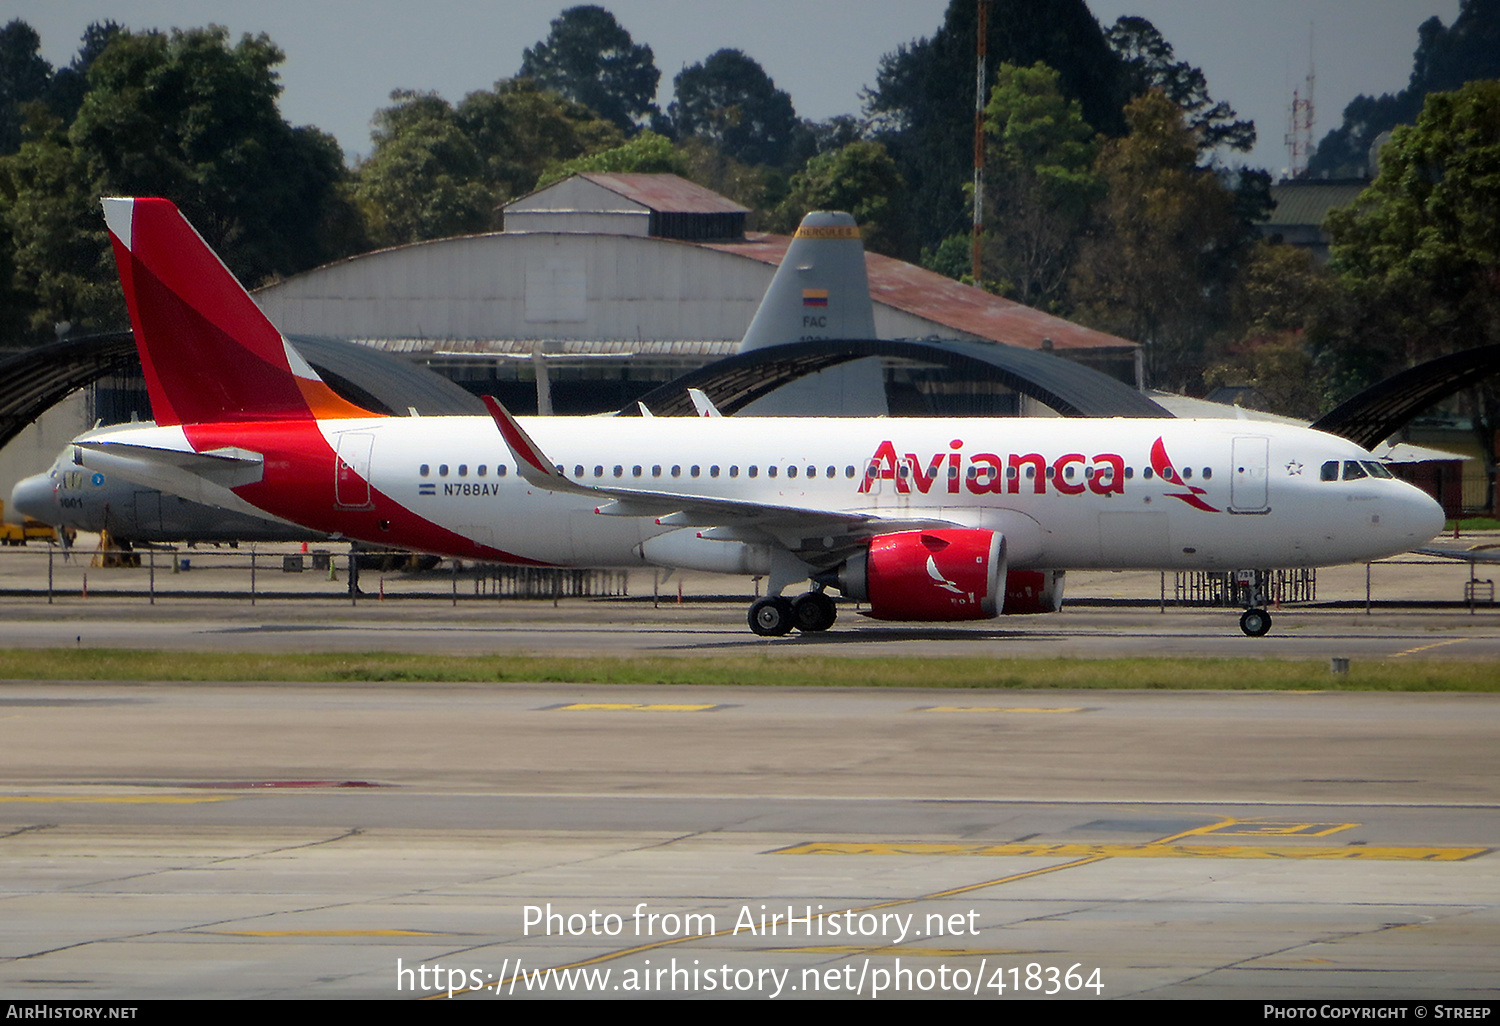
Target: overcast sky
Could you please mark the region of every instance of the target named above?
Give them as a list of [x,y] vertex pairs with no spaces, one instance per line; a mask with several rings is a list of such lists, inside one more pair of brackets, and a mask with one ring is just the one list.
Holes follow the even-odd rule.
[[[87,23],[111,18],[133,29],[226,25],[234,35],[265,32],[284,50],[282,113],[293,124],[312,124],[335,135],[351,158],[369,151],[370,118],[396,88],[436,91],[452,101],[517,73],[523,50],[546,37],[550,22],[569,4],[550,0],[265,0],[5,0],[0,18],[22,17],[41,33],[44,56],[56,66],[70,62]],[[1089,0],[1090,7],[1105,27],[1124,14],[1151,19],[1182,58],[1204,69],[1213,98],[1227,101],[1258,127],[1259,143],[1246,162],[1277,171],[1288,163],[1284,140],[1292,94],[1308,73],[1310,36],[1316,75],[1316,139],[1340,123],[1342,108],[1358,93],[1396,92],[1407,83],[1419,24],[1434,14],[1451,25],[1460,0],[1259,0],[1224,3],[1199,0]],[[860,112],[860,92],[873,83],[880,56],[939,28],[948,0],[607,0],[603,3],[638,42],[650,44],[663,76],[659,101],[664,108],[671,98],[671,79],[683,68],[726,46],[741,49],[760,62],[779,87],[790,93],[800,116],[815,119]]]

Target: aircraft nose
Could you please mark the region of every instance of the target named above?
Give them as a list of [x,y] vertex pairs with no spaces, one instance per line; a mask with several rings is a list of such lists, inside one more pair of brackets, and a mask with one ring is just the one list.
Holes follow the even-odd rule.
[[17,482],[13,489],[9,506],[18,515],[29,516],[44,523],[55,525],[60,521],[51,479],[43,474],[29,477]]
[[1443,531],[1446,521],[1446,516],[1440,504],[1425,492],[1415,486],[1408,485],[1407,494],[1400,508],[1400,527],[1411,539],[1413,547],[1429,541]]

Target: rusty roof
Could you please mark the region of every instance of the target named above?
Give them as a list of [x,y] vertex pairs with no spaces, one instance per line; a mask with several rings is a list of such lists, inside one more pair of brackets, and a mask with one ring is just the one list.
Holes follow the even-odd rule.
[[[872,299],[902,311],[990,341],[1036,350],[1043,349],[1043,339],[1050,339],[1053,349],[1137,348],[1138,343],[1077,324],[890,257],[868,252],[864,254]],[[704,242],[692,244],[749,257],[778,267],[792,241],[791,237],[747,232],[746,242]]]
[[747,208],[710,190],[672,174],[650,174],[583,172],[579,176],[599,186],[658,212],[679,213],[749,213]]

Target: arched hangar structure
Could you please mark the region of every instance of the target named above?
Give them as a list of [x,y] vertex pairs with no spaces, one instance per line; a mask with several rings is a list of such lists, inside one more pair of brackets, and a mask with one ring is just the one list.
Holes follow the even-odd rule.
[[1431,360],[1395,375],[1357,394],[1312,424],[1313,428],[1345,437],[1368,449],[1392,435],[1423,411],[1462,390],[1500,372],[1500,344],[1473,348]]
[[[69,340],[25,350],[0,362],[0,448],[45,411],[75,391],[111,375],[140,375],[140,364],[132,332],[125,331]],[[409,361],[342,340],[292,335],[291,339],[306,360],[345,398],[377,413],[405,415],[410,407],[425,415],[484,414],[483,405],[477,398],[441,376]]]
[[[688,388],[700,388],[723,414],[732,415],[754,401],[806,375],[858,359],[876,356],[887,362],[944,368],[963,381],[996,383],[1069,417],[1171,417],[1170,413],[1148,397],[1116,379],[1085,366],[1044,353],[988,343],[954,340],[815,340],[762,348],[728,357],[684,375],[646,394],[640,401],[654,416],[694,415]],[[622,415],[639,415],[639,407],[634,404],[620,411]]]

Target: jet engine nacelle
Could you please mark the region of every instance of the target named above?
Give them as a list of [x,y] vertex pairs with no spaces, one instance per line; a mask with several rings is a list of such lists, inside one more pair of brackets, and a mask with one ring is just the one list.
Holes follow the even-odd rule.
[[850,558],[838,571],[835,583],[847,597],[870,604],[869,616],[877,619],[911,621],[954,621],[992,618],[1000,613],[1005,598],[999,583],[1006,578],[1005,542],[1000,533],[980,529],[941,529],[904,532],[873,537],[866,551]]
[[1008,615],[1049,613],[1060,611],[1062,604],[1065,573],[1060,570],[1012,570],[1006,575],[1003,614]]

